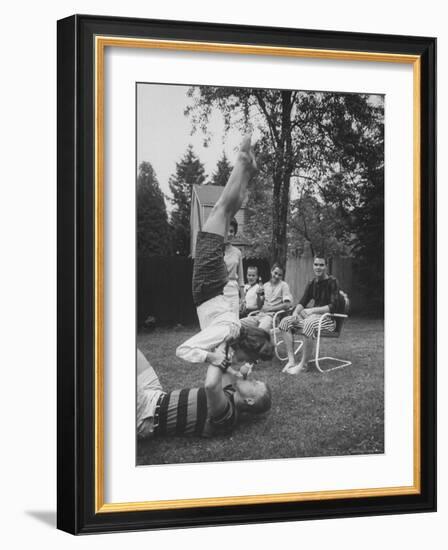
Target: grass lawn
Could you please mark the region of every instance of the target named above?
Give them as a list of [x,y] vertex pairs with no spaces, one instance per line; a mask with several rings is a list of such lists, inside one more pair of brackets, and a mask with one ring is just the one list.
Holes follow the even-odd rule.
[[[137,461],[138,465],[153,464],[208,462],[233,460],[328,456],[384,453],[384,321],[361,318],[349,318],[346,323],[340,339],[323,339],[322,354],[352,360],[351,366],[325,374],[314,371],[293,376],[281,373],[282,364],[275,358],[272,363],[262,363],[255,368],[254,376],[270,384],[272,392],[272,407],[268,414],[257,416],[246,415],[232,435],[208,439],[187,437],[155,438],[139,443]],[[157,328],[153,332],[138,334],[137,345],[150,361],[158,374],[165,391],[202,385],[205,374],[205,365],[192,365],[175,358],[176,346],[197,331],[197,327]]]

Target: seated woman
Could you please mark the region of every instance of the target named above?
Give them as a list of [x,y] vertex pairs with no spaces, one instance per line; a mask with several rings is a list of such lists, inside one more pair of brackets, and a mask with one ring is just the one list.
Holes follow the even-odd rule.
[[243,307],[240,311],[240,316],[244,317],[258,310],[263,306],[264,300],[264,289],[261,277],[259,277],[258,271],[258,267],[253,265],[249,265],[246,274],[248,283],[244,287],[244,298]]
[[[284,318],[280,323],[279,327],[284,333],[284,340],[288,355],[288,361],[283,370],[289,374],[297,374],[307,365],[311,355],[313,345],[312,340],[316,335],[321,317],[325,313],[336,313],[339,305],[339,287],[337,279],[327,274],[327,263],[324,257],[316,255],[313,262],[313,269],[316,276],[307,286],[303,295],[292,315]],[[304,337],[303,354],[299,364],[295,364],[295,360],[293,348],[293,332],[301,330]],[[333,318],[326,316],[323,321],[321,328],[327,331],[334,332],[336,324]],[[311,300],[315,301],[313,307],[307,307]]]

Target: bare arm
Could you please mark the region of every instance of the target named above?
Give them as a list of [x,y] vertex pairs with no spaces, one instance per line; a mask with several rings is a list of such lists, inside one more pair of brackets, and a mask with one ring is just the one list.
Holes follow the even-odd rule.
[[263,306],[263,311],[268,312],[275,312],[289,309],[291,306],[291,302],[290,300],[286,300],[280,304],[276,306],[271,306],[268,308]]
[[244,301],[244,277],[243,264],[242,255],[240,251],[239,258],[239,262],[237,270],[239,286],[240,295],[240,299]]
[[216,362],[215,351],[217,347],[224,343],[231,334],[232,327],[229,325],[222,325],[207,328],[201,331],[180,345],[176,350],[176,356],[188,362],[197,363],[209,362],[211,363]]
[[214,365],[209,365],[206,376],[204,387],[206,392],[209,411],[212,417],[221,414],[225,409],[227,405],[227,398],[223,390],[223,374],[220,368]]
[[327,305],[324,306],[309,308],[306,310],[311,314],[320,314],[329,313],[330,311],[330,307]]

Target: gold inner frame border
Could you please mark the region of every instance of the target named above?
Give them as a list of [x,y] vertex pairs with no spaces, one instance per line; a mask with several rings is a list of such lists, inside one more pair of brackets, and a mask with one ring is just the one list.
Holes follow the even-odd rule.
[[[94,356],[95,382],[95,458],[94,462],[95,494],[95,513],[142,511],[268,503],[297,502],[351,498],[374,497],[421,494],[421,433],[420,412],[421,406],[420,365],[421,265],[421,180],[420,176],[421,158],[420,128],[421,124],[421,56],[384,53],[251,45],[133,38],[126,38],[115,36],[96,36],[94,41],[95,81],[95,239],[94,247],[95,253],[95,320]],[[413,284],[414,337],[413,354],[413,456],[414,462],[412,486],[406,486],[293,493],[285,493],[171,500],[112,503],[104,502],[104,56],[106,47],[140,48],[215,53],[224,53],[295,57],[320,59],[398,63],[413,64]]]

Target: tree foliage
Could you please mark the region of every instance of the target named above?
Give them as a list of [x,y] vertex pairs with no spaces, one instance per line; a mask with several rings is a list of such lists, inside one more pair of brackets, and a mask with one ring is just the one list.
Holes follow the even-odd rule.
[[[352,212],[357,208],[362,208],[364,186],[367,179],[365,152],[370,149],[378,151],[376,144],[381,141],[382,123],[382,109],[369,100],[367,95],[337,93],[214,87],[193,87],[188,91],[193,103],[185,111],[192,118],[193,128],[203,131],[207,140],[209,136],[208,121],[215,107],[222,113],[226,130],[236,128],[244,132],[251,128],[257,133],[257,159],[263,180],[270,188],[270,233],[267,244],[270,251],[270,260],[286,264],[289,236],[311,241],[313,247],[328,242],[329,232],[348,244],[353,235]],[[292,224],[288,232],[290,216]]]
[[353,254],[357,260],[358,268],[357,277],[362,291],[364,295],[367,312],[382,315],[384,310],[384,176],[384,166],[381,153],[384,147],[384,136],[377,143],[375,148],[364,149],[364,184],[361,188],[359,204],[353,210],[351,218],[351,226],[354,236],[352,240]]
[[259,173],[255,178],[250,187],[246,206],[245,217],[244,234],[251,245],[250,250],[246,253],[251,257],[270,258],[270,246],[272,231],[272,187],[269,180]]
[[209,184],[219,186],[225,186],[228,180],[232,170],[232,166],[229,161],[224,151],[223,152],[222,157],[218,161],[216,171],[211,175],[210,179]]
[[164,255],[169,254],[170,250],[169,233],[169,227],[165,201],[154,170],[152,166],[149,162],[142,162],[139,167],[139,171],[137,181],[137,248],[139,256],[158,255]]
[[176,165],[176,172],[169,178],[169,187],[172,194],[171,201],[174,207],[171,216],[171,221],[173,245],[174,253],[179,255],[188,256],[190,251],[190,217],[192,186],[196,184],[200,185],[203,184],[206,178],[203,165],[195,154],[191,145],[189,145],[183,157]]

